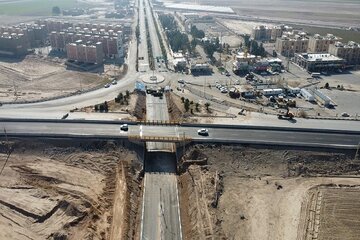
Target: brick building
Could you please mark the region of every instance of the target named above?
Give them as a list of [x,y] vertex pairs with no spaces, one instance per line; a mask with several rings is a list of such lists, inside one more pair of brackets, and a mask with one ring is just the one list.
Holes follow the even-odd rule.
[[75,61],[87,63],[97,64],[101,64],[103,61],[104,56],[102,47],[102,43],[100,42],[93,44],[91,42],[83,43],[83,40],[79,40],[74,43],[70,43],[66,45],[67,58],[70,60]]

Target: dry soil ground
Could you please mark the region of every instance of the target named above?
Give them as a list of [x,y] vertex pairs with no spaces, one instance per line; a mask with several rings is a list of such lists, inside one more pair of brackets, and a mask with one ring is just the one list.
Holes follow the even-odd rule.
[[[354,152],[328,152],[304,150],[272,149],[262,149],[254,147],[207,145],[195,145],[190,148],[185,157],[187,161],[181,167],[180,186],[182,210],[182,217],[185,239],[285,239],[305,239],[310,230],[306,230],[310,222],[316,222],[319,239],[359,239],[359,222],[360,214],[358,210],[360,189],[360,160],[354,161]],[[315,217],[309,214],[317,205],[311,205],[313,198],[309,197],[315,191],[321,191],[323,200],[317,203],[322,210]]]
[[21,60],[7,59],[4,58],[0,59],[0,102],[27,101],[32,101],[70,94],[82,90],[86,90],[103,84],[107,80],[94,73],[67,70],[63,64],[49,61],[49,60],[42,59],[34,55],[28,55],[25,59]]
[[[322,1],[322,0],[258,0],[254,1],[246,0],[229,0],[222,2],[223,6],[231,6],[235,12],[241,16],[247,16],[264,18],[278,20],[285,20],[304,23],[317,23],[326,25],[343,26],[357,26],[360,22],[360,18],[358,17],[359,1],[345,0],[341,1],[333,0]],[[212,0],[201,0],[200,4],[208,4],[216,6],[218,5],[218,1]]]
[[2,167],[7,157],[10,148],[10,154],[6,165],[0,176],[0,239],[114,239],[132,239],[135,232],[138,198],[140,194],[139,185],[137,178],[137,156],[135,152],[126,149],[116,142],[97,142],[55,141],[48,140],[38,141],[18,141],[8,143],[2,142],[0,146],[0,161]]

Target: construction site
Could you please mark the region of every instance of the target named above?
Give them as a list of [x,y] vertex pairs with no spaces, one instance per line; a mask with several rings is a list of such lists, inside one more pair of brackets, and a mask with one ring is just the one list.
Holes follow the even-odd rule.
[[[360,162],[354,151],[325,151],[318,149],[292,149],[288,147],[264,147],[248,145],[193,144],[179,148],[177,168],[183,239],[326,239],[358,239],[359,234],[358,207],[357,200],[360,194]],[[140,226],[144,154],[142,147],[133,142],[89,140],[50,140],[3,139],[1,143],[1,162],[3,166],[0,177],[1,182],[0,217],[0,239],[139,239]]]

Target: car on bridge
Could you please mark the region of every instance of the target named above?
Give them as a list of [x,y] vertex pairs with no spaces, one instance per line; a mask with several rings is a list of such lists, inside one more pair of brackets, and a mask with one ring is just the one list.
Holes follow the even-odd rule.
[[128,131],[128,124],[123,124],[120,126],[120,130],[123,131]]
[[198,135],[204,136],[208,136],[209,134],[208,129],[202,128],[204,129],[200,129],[196,132],[198,132]]

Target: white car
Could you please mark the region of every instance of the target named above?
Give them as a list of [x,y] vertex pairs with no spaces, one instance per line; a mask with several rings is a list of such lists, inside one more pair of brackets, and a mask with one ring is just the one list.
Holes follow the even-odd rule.
[[117,83],[116,79],[115,81],[114,79],[111,83],[112,85],[116,85]]
[[184,84],[186,82],[182,79],[180,79],[179,78],[178,83]]
[[108,83],[104,85],[104,88],[109,88],[110,86],[110,84]]
[[123,131],[128,131],[128,124],[123,124],[120,126],[120,130]]
[[209,135],[208,130],[209,129],[202,128],[204,129],[200,129],[196,132],[198,132],[198,135],[207,136]]
[[221,93],[227,93],[228,91],[228,89],[226,88],[222,88],[220,89]]

